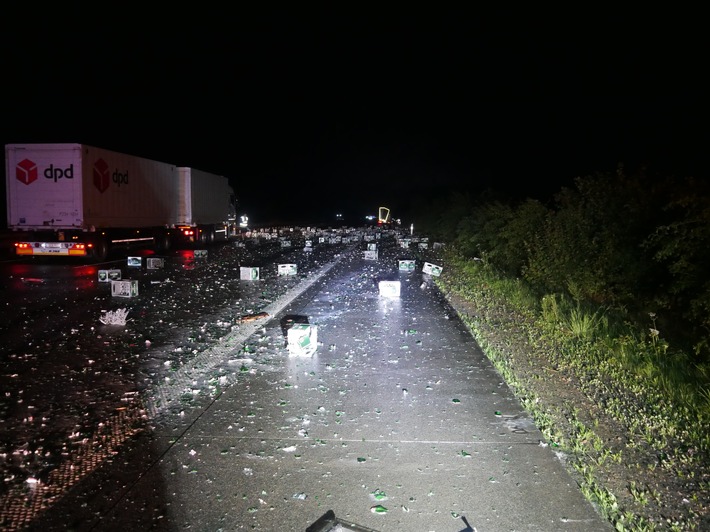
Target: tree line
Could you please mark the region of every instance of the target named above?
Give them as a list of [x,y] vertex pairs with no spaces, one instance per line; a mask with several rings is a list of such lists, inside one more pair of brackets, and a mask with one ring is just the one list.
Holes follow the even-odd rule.
[[662,336],[676,348],[684,351],[696,365],[710,363],[710,188],[706,181],[690,177],[652,176],[643,171],[628,175],[620,166],[616,171],[602,172],[574,179],[572,186],[564,186],[549,199],[507,199],[491,189],[475,194],[458,190],[421,200],[414,207],[416,226],[435,240],[453,246],[465,257],[483,262],[503,276],[520,280],[542,301],[551,295],[559,295],[591,308],[604,309],[613,319]]

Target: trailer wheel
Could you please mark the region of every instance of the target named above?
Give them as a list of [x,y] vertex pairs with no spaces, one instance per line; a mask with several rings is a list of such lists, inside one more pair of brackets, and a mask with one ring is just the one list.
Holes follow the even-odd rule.
[[105,261],[108,256],[109,252],[109,244],[107,240],[103,238],[101,238],[94,242],[93,252],[92,253],[94,261],[99,262]]
[[172,246],[172,243],[170,235],[168,232],[163,232],[155,236],[156,250],[160,253],[164,253],[170,250]]
[[199,227],[197,228],[198,234],[198,240],[199,244],[204,245],[208,244],[209,242],[209,229],[204,227]]

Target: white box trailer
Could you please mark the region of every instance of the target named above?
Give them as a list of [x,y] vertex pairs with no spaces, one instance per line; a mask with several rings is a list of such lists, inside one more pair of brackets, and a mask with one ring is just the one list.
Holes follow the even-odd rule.
[[235,206],[234,193],[226,177],[219,175],[188,167],[177,167],[180,184],[178,221],[177,225],[185,237],[190,241],[205,244],[217,240],[227,240],[238,235],[238,229]]
[[[17,255],[53,255],[88,256],[103,260],[112,247],[146,245],[163,252],[179,234],[177,227],[185,222],[185,181],[179,168],[170,164],[81,144],[7,144],[5,148],[8,228],[22,232],[22,240],[15,244]],[[213,205],[230,202],[230,195],[222,189],[222,199],[217,201],[218,189],[203,194],[200,181],[190,184],[190,197],[200,199],[200,205],[191,207],[191,213],[203,210],[208,201],[215,201]]]

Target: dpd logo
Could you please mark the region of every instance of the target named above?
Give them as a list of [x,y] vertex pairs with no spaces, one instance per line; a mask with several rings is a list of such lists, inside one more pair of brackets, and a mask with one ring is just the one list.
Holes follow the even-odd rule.
[[24,184],[28,185],[35,181],[38,177],[38,171],[36,163],[28,159],[25,159],[16,165],[16,179]]
[[108,166],[106,162],[102,159],[98,159],[94,164],[93,173],[93,182],[96,188],[102,193],[109,187],[111,178]]
[[73,164],[70,164],[69,167],[63,169],[58,167],[55,168],[53,164],[50,164],[50,166],[44,170],[44,177],[48,179],[52,179],[56,183],[60,179],[73,179]]
[[112,181],[118,185],[119,187],[123,184],[128,184],[128,173],[121,173],[117,170],[113,172],[112,177]]
[[99,159],[94,163],[93,174],[93,181],[96,188],[102,193],[106,191],[110,185],[111,182],[115,183],[119,187],[124,184],[128,185],[128,172],[122,173],[116,170],[111,174],[108,164],[103,159]]

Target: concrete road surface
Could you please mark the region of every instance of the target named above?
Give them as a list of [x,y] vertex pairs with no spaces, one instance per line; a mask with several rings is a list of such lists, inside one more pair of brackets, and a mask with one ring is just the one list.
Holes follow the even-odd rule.
[[[227,357],[240,376],[215,398],[152,422],[151,427],[129,449],[105,464],[36,523],[35,529],[110,530],[243,530],[288,531],[324,530],[429,531],[611,531],[609,523],[585,500],[554,449],[544,444],[542,435],[434,285],[419,259],[413,272],[399,271],[399,259],[412,259],[408,251],[382,243],[374,261],[359,246],[346,253],[321,278],[263,322],[254,325],[253,334]],[[316,348],[313,354],[287,337],[288,328],[308,322]],[[316,521],[330,512],[330,520]]]

